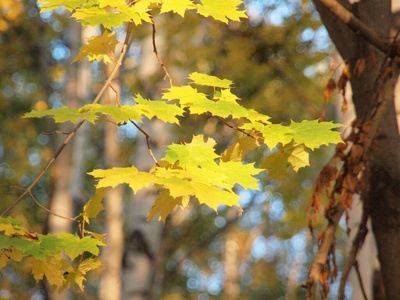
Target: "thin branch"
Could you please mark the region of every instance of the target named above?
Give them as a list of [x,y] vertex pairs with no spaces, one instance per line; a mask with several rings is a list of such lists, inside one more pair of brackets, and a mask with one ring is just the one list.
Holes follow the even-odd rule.
[[[372,29],[366,25],[345,8],[339,3],[335,0],[313,0],[320,3],[326,7],[332,13],[339,19],[347,25],[352,30],[357,34],[361,35],[364,38],[370,43],[375,46],[384,53],[388,53],[390,42],[381,39],[379,35]],[[400,54],[398,49],[394,48],[389,55],[392,56]]]
[[257,139],[257,138],[264,139],[263,137],[253,135],[247,132],[243,129],[238,128],[232,125],[231,125],[228,123],[222,118],[218,116],[216,116],[222,123],[231,128],[240,132],[241,132],[246,135],[252,138]]
[[30,190],[28,193],[29,195],[35,202],[38,206],[47,212],[53,215],[63,219],[79,223],[81,221],[79,221],[75,219],[63,216],[56,213],[55,213],[41,204],[32,194]]
[[159,55],[157,50],[156,43],[155,39],[156,29],[154,22],[154,19],[152,19],[152,30],[153,28],[152,37],[153,47],[153,51],[155,54],[159,62],[165,73],[165,78],[168,78],[171,87],[173,86],[172,79],[169,73]]
[[119,90],[115,89],[112,85],[113,84],[110,84],[110,88],[116,93],[116,101],[118,106],[121,107],[120,98],[120,94]]
[[72,132],[55,131],[53,132],[42,132],[43,135],[48,135],[61,134],[68,135]]
[[148,150],[153,160],[157,166],[159,166],[158,162],[153,153],[151,149],[150,142],[150,136],[139,126],[132,120],[130,119],[129,121],[143,134],[145,135],[147,144]]
[[355,260],[354,265],[359,282],[364,299],[364,300],[368,300],[365,290],[362,280],[361,274],[360,273],[359,266],[357,260],[356,262]]
[[[52,165],[62,151],[85,121],[83,117],[78,120],[78,121],[73,130],[68,136],[64,142],[59,148],[52,158],[48,163],[40,174],[17,200],[0,215],[2,216],[7,215],[23,198],[30,193],[32,189],[40,180],[45,174]],[[132,28],[132,23],[128,23],[127,31],[125,40],[119,57],[110,75],[106,81],[102,88],[96,97],[91,104],[97,104],[104,93],[106,89],[111,83],[118,71],[122,64],[123,59],[125,55],[129,40]]]
[[[328,225],[325,231],[325,234],[313,263],[310,269],[309,278],[303,285],[307,287],[307,292],[306,299],[309,300],[315,299],[316,295],[316,286],[323,268],[327,260],[331,248],[335,241],[336,230],[339,221],[345,210],[339,203],[332,212],[327,213],[326,217],[328,220]],[[394,84],[397,78],[390,78],[390,76],[384,77],[384,72],[380,72],[375,85],[378,86],[375,90],[377,91],[375,99],[375,105],[369,110],[370,114],[362,121],[372,120],[372,124],[365,140],[364,148],[367,156],[371,149],[372,142],[376,136],[380,124],[386,109],[386,105],[393,95],[389,95],[389,91],[384,90],[384,86],[388,84]],[[391,62],[395,67],[397,62]],[[385,64],[389,61],[387,56]],[[340,177],[337,175],[336,179]],[[394,81],[389,83],[388,81]]]
[[[363,210],[361,222],[355,237],[353,240],[351,249],[348,256],[345,267],[344,267],[340,281],[340,283],[338,295],[338,299],[343,300],[345,297],[345,286],[350,272],[352,268],[356,263],[357,254],[362,246],[366,237],[368,232],[367,223],[369,216],[368,201],[363,200]],[[363,286],[361,279],[360,280],[361,286]]]

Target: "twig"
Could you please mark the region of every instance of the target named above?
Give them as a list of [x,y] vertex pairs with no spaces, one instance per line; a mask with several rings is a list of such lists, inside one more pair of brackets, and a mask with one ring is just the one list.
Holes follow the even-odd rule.
[[157,49],[155,40],[156,28],[154,23],[154,19],[152,17],[152,30],[153,28],[152,37],[153,47],[153,51],[155,54],[159,62],[165,73],[165,78],[168,78],[171,87],[173,86],[172,79],[169,73],[159,55]]
[[375,46],[380,50],[385,53],[389,53],[389,56],[399,55],[397,48],[391,49],[394,51],[388,51],[390,47],[390,43],[380,38],[378,34],[373,30],[357,18],[349,11],[340,4],[335,0],[314,0],[324,5],[332,13],[339,19],[347,25],[352,30],[357,34],[359,34],[370,43]]
[[[17,200],[0,215],[3,216],[7,215],[24,197],[30,193],[32,189],[40,180],[45,174],[65,147],[73,137],[77,131],[82,125],[85,120],[82,116],[78,121],[73,130],[68,136],[64,142],[59,148],[40,174]],[[126,50],[128,45],[131,32],[132,28],[132,23],[128,23],[127,31],[125,40],[119,57],[115,65],[113,70],[100,91],[96,97],[91,104],[97,104],[104,93],[106,89],[111,83],[118,71],[122,64],[122,61],[126,53]]]
[[[350,272],[352,268],[356,263],[356,259],[358,252],[363,244],[366,236],[368,232],[367,223],[369,216],[368,201],[364,200],[363,203],[363,210],[361,222],[358,229],[357,233],[353,240],[351,249],[348,256],[346,263],[341,276],[339,289],[337,298],[341,300],[345,298],[345,286]],[[360,283],[363,290],[363,285],[360,277]]]
[[47,212],[53,215],[63,219],[79,223],[80,221],[75,219],[63,216],[56,213],[55,213],[41,204],[32,194],[31,191],[28,191],[29,196],[33,199],[38,206]]
[[264,139],[264,138],[260,136],[256,136],[251,134],[247,132],[243,129],[238,128],[232,125],[231,125],[228,123],[222,118],[218,116],[216,116],[222,123],[231,128],[240,132],[241,132],[246,135],[252,138],[257,139],[257,138]]
[[55,131],[51,132],[42,132],[43,135],[48,135],[61,134],[68,135],[72,132]]
[[[335,208],[335,210],[332,214],[328,213],[326,217],[328,220],[328,225],[315,259],[310,269],[309,278],[303,285],[307,287],[307,292],[306,299],[310,300],[315,299],[316,287],[323,267],[328,257],[331,248],[335,241],[336,229],[339,221],[345,210],[339,203]],[[376,136],[380,122],[386,109],[386,105],[389,99],[393,95],[387,95],[386,91],[383,88],[385,82],[388,77],[382,78],[384,74],[381,72],[374,84],[379,86],[375,90],[377,91],[375,99],[375,105],[367,112],[367,118],[362,119],[365,122],[372,119],[372,125],[365,140],[364,151],[368,154],[371,148],[372,142]],[[388,55],[384,63],[384,66],[388,61]],[[397,80],[397,78],[391,78],[391,80]],[[337,175],[336,179],[340,177]],[[337,187],[333,191],[334,193]]]
[[365,290],[362,280],[362,279],[359,268],[358,261],[356,261],[355,260],[354,265],[359,282],[364,299],[364,300],[368,300]]
[[130,119],[129,121],[142,133],[145,135],[147,144],[148,150],[153,160],[157,166],[159,166],[158,162],[153,153],[151,149],[150,143],[149,138],[150,140],[150,136],[139,126],[132,120]]
[[113,84],[110,84],[110,88],[116,93],[116,101],[118,106],[121,107],[120,98],[120,94],[119,90],[115,89],[112,85]]

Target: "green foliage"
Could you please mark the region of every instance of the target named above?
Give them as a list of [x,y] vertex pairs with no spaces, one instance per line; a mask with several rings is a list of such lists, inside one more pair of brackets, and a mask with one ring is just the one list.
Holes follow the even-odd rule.
[[[101,240],[87,236],[82,238],[68,233],[60,233],[56,235],[50,234],[44,235],[25,231],[23,222],[14,219],[10,217],[0,217],[0,268],[4,268],[10,260],[20,262],[24,262],[31,271],[37,281],[43,279],[44,275],[52,286],[60,287],[60,291],[71,286],[76,283],[82,290],[84,277],[87,271],[100,268],[101,264],[98,259],[89,258],[76,263],[72,263],[78,256],[82,256],[86,252],[96,256],[99,254],[99,246],[105,245]],[[68,259],[63,258],[62,251],[70,258]],[[68,276],[65,276],[65,272],[68,272]]]

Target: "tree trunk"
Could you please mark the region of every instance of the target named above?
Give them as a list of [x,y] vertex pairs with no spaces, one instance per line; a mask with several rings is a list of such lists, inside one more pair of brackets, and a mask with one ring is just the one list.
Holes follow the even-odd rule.
[[[400,151],[400,142],[394,103],[394,88],[399,73],[395,64],[391,77],[386,80],[381,90],[387,100],[386,109],[380,124],[379,134],[376,138],[367,162],[367,167],[370,173],[363,201],[368,201],[370,206],[372,225],[378,249],[378,256],[381,266],[386,295],[387,299],[400,299],[400,260],[398,253],[400,246]],[[373,108],[374,97],[378,91],[375,83],[380,73],[380,67],[386,55],[380,52],[378,66],[373,66],[372,52],[377,50],[359,35],[355,33],[345,24],[339,20],[318,1],[313,0],[328,31],[337,49],[345,61],[350,63],[350,70],[352,75],[350,80],[353,92],[353,100],[358,120],[370,113]],[[384,40],[389,40],[391,8],[391,0],[365,0],[351,5],[347,0],[338,0],[346,9],[350,11],[365,24],[371,28]],[[366,64],[364,72],[358,76],[354,75],[354,69],[359,59],[365,59]]]
[[[79,132],[75,135],[75,139],[67,146],[57,160],[54,167],[52,176],[55,178],[53,194],[50,203],[50,211],[66,217],[73,217],[73,213],[74,200],[79,200],[82,191],[83,171],[82,167],[84,159],[84,152],[85,134],[83,126]],[[66,85],[66,101],[65,105],[71,108],[78,108],[83,102],[87,102],[89,95],[88,88],[90,84],[89,64],[84,62],[78,65],[76,64],[70,64],[67,71],[68,75],[68,81]],[[81,27],[75,20],[71,20],[68,25],[69,36],[68,45],[71,52],[71,60],[77,55],[82,44],[85,34],[81,29]],[[56,216],[50,214],[48,217],[47,228],[49,233],[70,232],[72,224],[69,220],[62,219]],[[52,293],[50,298],[64,299],[68,298],[67,291],[59,295],[56,293]],[[66,132],[70,132],[72,128],[71,124],[63,124],[62,131]],[[58,143],[62,143],[65,139],[63,135]]]
[[[107,300],[117,300],[121,299],[121,282],[122,258],[124,249],[123,236],[123,194],[122,187],[118,186],[108,191],[105,198],[106,212],[106,230],[107,234],[106,239],[107,246],[103,250],[102,257],[105,267],[100,287],[100,299]],[[105,165],[106,169],[118,167],[119,153],[119,143],[117,139],[118,127],[111,123],[105,121]],[[105,104],[116,106],[117,93],[110,88],[108,88],[104,98]],[[120,92],[120,85],[115,79],[111,85],[116,91]],[[111,73],[113,66],[109,64],[105,67],[107,75]]]

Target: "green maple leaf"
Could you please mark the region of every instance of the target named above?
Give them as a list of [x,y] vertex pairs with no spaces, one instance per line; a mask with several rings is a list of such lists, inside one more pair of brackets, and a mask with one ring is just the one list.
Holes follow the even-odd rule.
[[186,168],[189,165],[196,166],[200,166],[206,168],[212,167],[216,165],[214,159],[220,157],[214,152],[215,141],[210,138],[205,143],[203,135],[197,135],[199,136],[194,136],[192,142],[184,145],[180,144],[173,144],[168,146],[169,150],[167,150],[164,159],[165,160],[172,164],[179,160],[179,164],[182,168]]
[[75,109],[70,109],[65,106],[57,109],[44,110],[36,111],[32,111],[24,115],[23,118],[41,118],[47,116],[48,116],[54,119],[56,123],[60,123],[69,121],[75,123],[82,117],[86,119],[90,122],[94,124],[95,119],[97,119],[97,116],[84,114],[84,111],[79,111]]
[[257,122],[266,125],[271,124],[269,116],[262,114],[252,109],[249,109],[247,112],[246,116],[245,116],[250,122],[255,123]]
[[111,105],[89,104],[82,107],[79,111],[83,112],[89,110],[92,115],[100,113],[101,114],[106,114],[111,115],[114,120],[118,123],[127,122],[131,119],[137,121],[141,122],[141,111],[138,107],[134,106],[130,106],[124,105],[120,107],[116,105],[115,106]]
[[178,14],[182,17],[184,17],[185,11],[191,9],[195,9],[196,7],[192,1],[190,0],[163,0],[161,9],[160,13],[165,13],[171,11]]
[[212,106],[212,102],[207,98],[205,94],[197,92],[197,89],[190,86],[184,86],[180,87],[171,87],[168,92],[163,94],[163,98],[167,100],[171,100],[178,99],[181,106],[186,107],[190,107],[191,112],[195,114],[195,113],[200,114],[207,112]]
[[247,18],[244,11],[239,11],[238,6],[242,4],[242,0],[217,0],[219,1],[211,0],[201,0],[202,5],[198,4],[196,6],[198,11],[197,12],[202,15],[206,17],[210,16],[215,19],[228,24],[229,20],[228,19],[235,21],[240,21],[240,18]]
[[97,239],[87,236],[81,239],[77,235],[73,235],[68,233],[58,233],[57,235],[61,237],[62,243],[62,248],[72,261],[78,256],[85,252],[89,252],[96,256],[99,254],[99,250],[98,246],[104,246],[104,243]]
[[286,145],[281,149],[271,154],[264,159],[261,167],[268,170],[268,176],[273,178],[278,181],[280,181],[287,175],[289,170],[289,166],[293,166],[294,171],[298,172],[299,168],[309,166],[309,155],[305,148],[303,144],[298,144],[293,141]]
[[199,73],[195,72],[190,74],[188,78],[193,81],[193,84],[209,86],[214,87],[225,88],[229,89],[233,82],[227,79],[219,79],[218,77]]
[[168,104],[163,101],[154,101],[146,100],[138,93],[134,100],[138,104],[134,106],[141,110],[141,113],[147,117],[150,121],[154,116],[161,120],[165,122],[174,123],[179,124],[179,120],[175,116],[183,116],[184,110],[178,106],[174,104]]
[[42,1],[38,3],[39,8],[40,6],[40,11],[41,13],[46,11],[49,10],[53,11],[55,9],[63,5],[65,9],[71,12],[76,8],[86,3],[86,0],[50,0],[48,1]]
[[293,138],[290,134],[294,132],[290,127],[284,126],[280,124],[265,124],[258,122],[252,123],[246,123],[239,128],[259,131],[262,135],[265,143],[271,150],[279,143],[286,144],[290,142]]
[[227,185],[232,187],[236,184],[240,185],[246,189],[259,189],[258,183],[257,185],[258,180],[251,176],[257,174],[261,172],[262,170],[255,168],[253,164],[243,164],[240,162],[229,161],[225,162],[221,161],[219,164],[219,172],[222,174],[227,174],[226,178],[224,181]]
[[344,142],[343,141],[340,136],[340,132],[336,131],[332,131],[331,129],[338,128],[345,125],[339,124],[335,124],[331,122],[320,122],[317,120],[310,121],[306,120],[301,121],[303,122],[297,123],[292,121],[290,128],[293,132],[289,134],[298,144],[303,144],[307,147],[313,150],[320,147],[322,145],[328,145],[331,143],[335,144]]
[[88,173],[90,175],[100,179],[97,185],[97,188],[104,187],[114,187],[122,183],[126,183],[135,191],[139,190],[150,185],[150,183],[154,181],[155,177],[154,175],[146,172],[139,172],[134,166],[127,168],[113,168],[108,170],[104,170],[98,169]]
[[103,59],[104,63],[106,64],[114,60],[113,56],[115,52],[115,47],[120,42],[115,38],[116,32],[111,32],[105,31],[102,35],[98,36],[94,36],[87,38],[88,44],[81,47],[79,53],[72,62],[78,61],[78,62],[82,60],[87,57],[89,58],[89,62],[91,63],[94,61],[99,61]]
[[91,6],[89,7],[83,7],[77,10],[73,13],[71,17],[76,18],[80,22],[81,22],[83,27],[88,26],[95,26],[101,24],[106,28],[109,29],[122,26],[124,22],[129,22],[131,18],[128,15],[120,13],[109,12],[102,8],[97,6]]
[[61,250],[63,246],[63,242],[59,238],[54,235],[49,234],[47,235],[39,235],[37,241],[30,241],[30,247],[21,252],[26,256],[32,256],[39,260],[46,261],[46,256],[51,256],[57,253]]
[[120,14],[124,14],[125,16],[130,18],[136,25],[142,24],[142,21],[149,22],[150,24],[151,20],[149,13],[148,14],[149,7],[148,7],[151,3],[147,0],[141,0],[139,5],[138,5],[128,6],[124,0],[99,0],[100,7],[104,8],[110,6],[117,10]]

